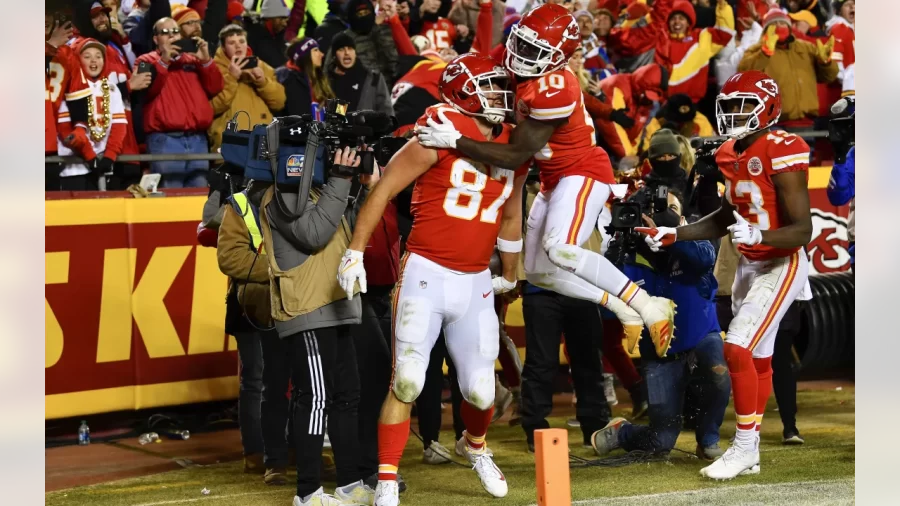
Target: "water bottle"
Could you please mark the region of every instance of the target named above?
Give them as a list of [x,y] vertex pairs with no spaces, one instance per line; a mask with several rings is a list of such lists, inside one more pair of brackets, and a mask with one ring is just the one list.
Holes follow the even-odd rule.
[[80,426],[78,430],[78,445],[90,445],[90,430],[85,420],[82,420]]

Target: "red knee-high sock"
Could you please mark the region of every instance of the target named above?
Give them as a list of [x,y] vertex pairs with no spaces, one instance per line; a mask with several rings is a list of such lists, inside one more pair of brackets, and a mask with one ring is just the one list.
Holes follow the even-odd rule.
[[625,350],[622,342],[623,334],[623,328],[621,324],[618,320],[603,320],[603,326],[602,353],[604,358],[607,359],[616,375],[627,390],[631,391],[634,386],[641,381],[641,376],[637,371],[632,360]]
[[773,371],[771,367],[772,356],[765,358],[753,358],[754,365],[757,372],[758,382],[756,416],[756,433],[760,432],[762,419],[765,412],[767,402],[772,390],[772,379]]
[[397,480],[397,470],[406,444],[409,436],[410,418],[404,421],[396,424],[390,424],[378,423],[378,442],[379,464],[378,479],[384,481]]
[[735,444],[745,448],[753,448],[756,443],[756,412],[758,400],[758,376],[750,351],[743,347],[726,342],[724,346],[724,353],[729,369],[732,385],[735,412],[737,423],[737,429]]
[[484,451],[486,433],[494,412],[493,405],[487,410],[482,411],[471,405],[468,401],[464,401],[461,406],[460,411],[461,417],[466,429],[465,434],[467,445],[472,452],[476,453]]

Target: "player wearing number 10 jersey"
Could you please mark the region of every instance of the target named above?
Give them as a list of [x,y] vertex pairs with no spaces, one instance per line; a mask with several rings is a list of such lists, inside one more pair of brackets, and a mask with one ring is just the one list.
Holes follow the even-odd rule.
[[545,4],[528,12],[513,29],[507,43],[504,65],[519,81],[516,90],[517,125],[508,144],[489,143],[468,135],[451,124],[429,120],[427,126],[417,128],[420,143],[430,147],[458,149],[474,159],[489,164],[507,163],[518,166],[533,156],[540,171],[542,190],[533,203],[528,219],[525,249],[525,269],[529,283],[569,296],[602,304],[614,312],[622,322],[630,342],[636,342],[644,324],[648,327],[658,354],[663,357],[670,346],[674,323],[674,305],[667,299],[651,297],[602,256],[581,246],[587,242],[610,195],[610,185],[614,180],[609,157],[603,149],[596,146],[594,126],[584,106],[583,95],[575,75],[566,68],[567,61],[581,44],[580,30],[574,17],[561,5]]
[[800,137],[778,130],[768,131],[778,120],[782,110],[780,93],[774,80],[758,70],[736,74],[727,80],[717,98],[717,121],[720,134],[731,137],[716,152],[716,161],[726,180],[726,194],[721,209],[696,223],[676,228],[642,229],[651,248],[658,248],[679,240],[719,239],[728,229],[741,255],[732,290],[734,318],[728,328],[724,350],[732,383],[737,429],[734,443],[719,460],[701,470],[701,475],[715,479],[730,479],[739,475],[759,473],[759,432],[764,411],[772,386],[771,358],[779,323],[793,301],[810,299],[807,257],[802,248],[810,241],[812,226],[807,182],[808,178],[809,147]]
[[[365,272],[362,265],[363,250],[388,201],[415,180],[412,203],[413,225],[393,298],[393,375],[391,389],[383,405],[379,422],[379,477],[374,504],[378,506],[398,505],[397,467],[408,438],[411,405],[423,388],[430,352],[443,328],[448,351],[457,367],[459,384],[464,399],[461,414],[466,430],[456,449],[465,453],[488,493],[503,498],[508,490],[505,478],[486,450],[485,435],[493,413],[494,383],[494,362],[499,352],[499,324],[494,308],[494,295],[515,288],[515,273],[521,248],[522,192],[528,166],[515,167],[504,163],[486,167],[470,160],[455,149],[434,150],[423,147],[414,137],[390,160],[383,177],[366,199],[337,278],[350,295],[357,279],[365,293]],[[512,93],[507,90],[508,74],[488,57],[468,54],[451,61],[441,75],[440,92],[445,103],[427,109],[425,117],[438,117],[473,137],[496,143],[507,143],[511,128],[501,123],[510,109]],[[495,244],[499,247],[504,274],[492,280],[488,267]]]

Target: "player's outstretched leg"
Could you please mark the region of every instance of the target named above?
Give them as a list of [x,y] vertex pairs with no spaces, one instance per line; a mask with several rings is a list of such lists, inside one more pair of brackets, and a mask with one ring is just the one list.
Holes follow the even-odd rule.
[[[665,356],[670,346],[674,330],[675,305],[671,300],[660,297],[652,297],[645,291],[632,282],[605,257],[575,244],[565,243],[557,230],[552,230],[544,236],[543,247],[551,262],[560,268],[572,273],[592,285],[607,292],[623,302],[637,313],[650,332],[658,356]],[[624,324],[632,322],[627,314],[623,317],[624,310],[620,305],[617,311],[610,308]]]
[[464,401],[461,407],[460,413],[463,419],[466,429],[457,444],[457,453],[464,455],[472,466],[479,478],[484,489],[490,494],[495,497],[501,498],[506,496],[508,492],[508,487],[505,477],[502,472],[493,461],[491,452],[487,451],[485,439],[487,428],[492,418],[493,412],[493,405],[489,406],[487,410],[482,410],[472,405],[468,401]]

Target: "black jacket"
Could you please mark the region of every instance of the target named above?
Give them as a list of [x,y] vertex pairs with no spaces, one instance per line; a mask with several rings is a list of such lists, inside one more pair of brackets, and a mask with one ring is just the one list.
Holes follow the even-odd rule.
[[333,64],[328,73],[329,80],[337,98],[348,101],[350,111],[363,110],[373,110],[390,115],[394,114],[391,102],[391,95],[384,78],[380,73],[365,69],[358,60],[352,69],[343,75],[338,75],[335,71],[336,64]]
[[285,67],[280,67],[275,70],[277,81],[285,87],[286,100],[284,109],[275,115],[279,116],[287,116],[294,115],[311,114],[313,98],[309,80],[305,73]]
[[273,36],[265,26],[264,21],[261,20],[257,22],[250,22],[246,24],[245,28],[247,32],[247,41],[248,45],[252,50],[254,55],[272,67],[277,68],[285,65],[287,59],[284,53],[288,45],[284,42],[284,33],[283,31]]

